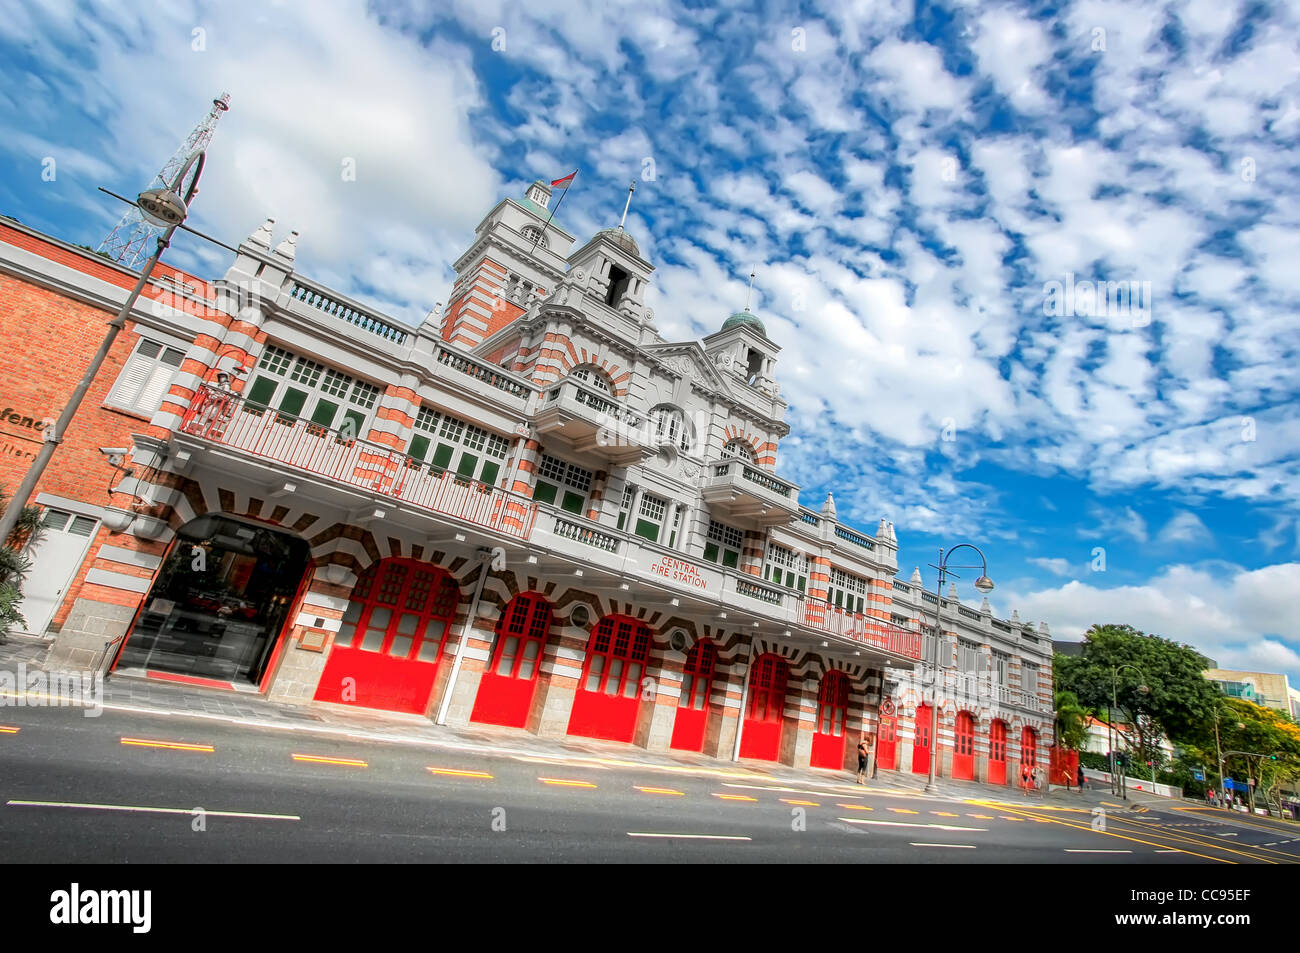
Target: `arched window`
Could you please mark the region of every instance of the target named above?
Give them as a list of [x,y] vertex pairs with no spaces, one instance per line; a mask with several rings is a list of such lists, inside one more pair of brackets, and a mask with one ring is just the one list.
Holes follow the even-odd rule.
[[819,691],[817,733],[837,737],[843,736],[849,700],[849,682],[844,673],[837,671],[829,671],[823,676]]
[[568,377],[581,383],[588,387],[607,394],[613,394],[612,384],[607,374],[602,370],[590,364],[584,364],[576,367],[569,372]]
[[722,451],[723,458],[732,458],[739,457],[746,460],[751,463],[756,463],[756,456],[750,444],[746,441],[738,439],[734,439],[725,444]]
[[552,620],[551,605],[539,593],[523,593],[513,598],[502,615],[496,627],[497,640],[489,670],[497,676],[529,680],[534,677],[547,641]]
[[1030,727],[1026,727],[1022,729],[1021,742],[1021,761],[1030,765],[1031,769],[1036,767],[1036,731]]
[[635,699],[640,689],[640,681],[648,659],[651,640],[649,628],[639,620],[622,616],[607,616],[601,620],[593,632],[589,645],[583,678],[584,691]]
[[690,424],[681,410],[671,405],[658,405],[651,412],[655,427],[657,440],[674,444],[683,452],[689,451],[692,443],[692,436]]
[[785,661],[776,655],[766,654],[757,661],[751,681],[748,714],[750,720],[766,722],[776,722],[781,720],[784,714],[786,690],[788,678],[788,667]]
[[679,707],[700,710],[707,706],[717,655],[716,647],[711,640],[701,639],[693,648],[686,661],[682,686]]
[[546,248],[548,244],[547,240],[541,228],[533,225],[527,225],[522,230],[522,235],[530,244],[536,243],[538,247]]

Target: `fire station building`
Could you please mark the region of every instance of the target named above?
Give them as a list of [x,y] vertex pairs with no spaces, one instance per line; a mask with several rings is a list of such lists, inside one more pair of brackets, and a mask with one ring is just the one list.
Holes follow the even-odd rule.
[[[810,509],[777,470],[786,408],[777,383],[778,346],[750,310],[719,317],[717,330],[698,341],[665,341],[645,300],[654,269],[625,230],[604,229],[581,243],[548,219],[551,190],[537,183],[488,211],[459,261],[447,306],[412,328],[294,271],[296,232],[278,238],[270,221],[244,240],[224,276],[211,282],[160,267],[37,491],[47,524],[23,607],[31,631],[53,640],[46,666],[72,670],[109,665],[115,678],[167,679],[286,702],[407,712],[454,725],[501,725],[543,736],[599,738],[645,748],[840,770],[852,766],[859,737],[871,737],[881,769],[924,772],[936,743],[940,775],[1009,784],[1023,759],[1046,766],[1052,731],[1050,634],[944,596],[942,633],[933,628],[938,596],[896,576],[898,539],[886,520],[870,532],[840,523],[832,498]],[[0,484],[15,486],[41,439],[39,420],[56,417],[136,275],[114,263],[13,222],[0,223],[0,319],[6,332]],[[938,738],[930,738],[930,705],[938,705]]]

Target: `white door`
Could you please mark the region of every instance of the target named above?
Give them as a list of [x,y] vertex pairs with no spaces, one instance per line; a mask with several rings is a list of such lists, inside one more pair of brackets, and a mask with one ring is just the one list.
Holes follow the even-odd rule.
[[27,632],[42,635],[61,603],[67,590],[83,560],[98,525],[97,519],[48,507],[43,517],[44,537],[32,551],[32,566],[23,585],[24,596],[19,608],[27,623]]

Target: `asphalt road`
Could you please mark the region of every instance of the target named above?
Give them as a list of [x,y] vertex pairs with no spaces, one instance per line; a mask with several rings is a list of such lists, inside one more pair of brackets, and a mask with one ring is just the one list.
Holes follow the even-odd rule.
[[926,797],[838,783],[772,784],[721,765],[715,770],[636,768],[326,738],[184,718],[115,711],[88,719],[77,709],[0,708],[0,854],[8,862],[213,863],[236,862],[602,862],[1073,863],[1300,863],[1300,826],[1155,799],[1124,805],[1096,792],[1066,807],[1002,794],[1000,802]]

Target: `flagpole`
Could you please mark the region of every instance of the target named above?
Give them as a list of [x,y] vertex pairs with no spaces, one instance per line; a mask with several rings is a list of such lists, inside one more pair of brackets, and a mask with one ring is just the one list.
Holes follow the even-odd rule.
[[618,227],[620,231],[623,230],[630,205],[631,198],[635,188],[635,181],[629,184],[629,190],[622,218]]
[[543,237],[553,218],[572,184],[573,179],[576,178],[577,170],[571,176],[556,204],[538,236],[535,240],[530,252],[532,254]]

